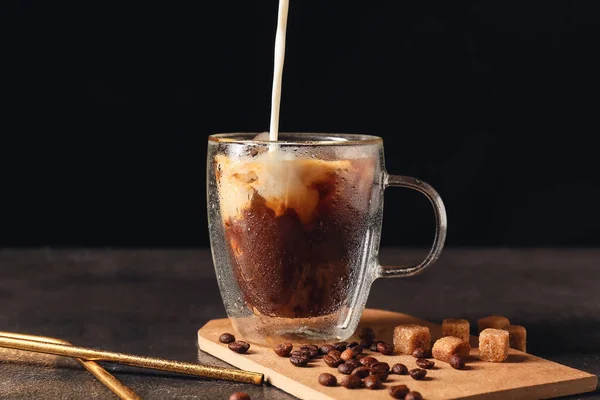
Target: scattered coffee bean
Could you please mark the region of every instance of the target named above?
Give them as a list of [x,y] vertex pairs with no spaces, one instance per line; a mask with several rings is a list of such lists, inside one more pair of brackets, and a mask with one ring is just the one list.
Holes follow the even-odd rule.
[[416,380],[421,380],[427,375],[427,371],[425,369],[417,368],[416,369],[412,369],[409,373],[412,378]]
[[394,346],[385,342],[382,341],[377,344],[377,349],[381,354],[388,355],[392,354],[394,350]]
[[416,391],[411,391],[403,398],[406,400],[421,400],[423,399],[422,395],[418,392]]
[[249,395],[245,392],[235,392],[230,395],[229,400],[249,400],[251,399]]
[[319,349],[319,353],[323,355],[327,355],[330,351],[334,349],[334,346],[331,344],[324,344],[326,345],[322,345]]
[[333,345],[335,349],[341,352],[345,350],[347,347],[348,343],[346,342],[336,342],[338,343],[334,343]]
[[390,387],[389,392],[390,396],[396,399],[405,399],[406,395],[410,392],[410,389],[405,385],[396,385],[398,386],[394,386]]
[[416,358],[424,358],[428,357],[428,353],[424,348],[418,347],[420,348],[416,348],[412,353],[412,356]]
[[394,374],[403,375],[408,375],[409,373],[408,368],[403,364],[399,363],[392,365],[392,369],[391,369]]
[[352,365],[347,363],[342,363],[344,364],[340,364],[337,368],[338,372],[345,375],[350,375],[355,368],[357,368]]
[[374,339],[375,337],[375,333],[373,329],[369,327],[364,327],[359,335],[359,338],[364,339]]
[[371,345],[369,349],[374,352],[378,352],[377,345],[378,347],[378,344],[382,341],[374,341]]
[[278,356],[283,357],[287,357],[291,353],[293,346],[291,343],[281,343],[274,347],[274,351]]
[[341,381],[341,385],[346,388],[349,389],[356,389],[361,387],[362,386],[362,382],[361,378],[355,375],[348,375]]
[[314,345],[304,345],[299,349],[305,352],[305,354],[307,354],[312,358],[316,357],[319,354],[318,347]]
[[306,355],[293,355],[290,357],[290,361],[294,366],[299,367],[305,367],[308,363],[310,359],[310,357]]
[[360,364],[367,366],[369,366],[374,363],[378,362],[378,360],[374,357],[370,356],[366,356],[359,359]]
[[359,344],[363,349],[369,349],[370,347],[373,343],[373,339],[362,339]]
[[310,350],[306,349],[298,349],[300,350],[296,350],[292,351],[290,355],[295,357],[304,356],[311,358],[311,354]]
[[464,369],[465,365],[465,359],[461,355],[455,354],[451,356],[450,355],[449,364],[455,369]]
[[331,374],[327,373],[321,373],[318,378],[318,381],[321,385],[326,386],[334,386],[337,384],[337,380],[335,376]]
[[355,375],[361,378],[361,379],[366,377],[370,375],[371,368],[364,366],[361,367],[356,368],[352,371],[352,375]]
[[340,357],[345,361],[351,359],[355,358],[355,354],[353,350],[351,349],[347,349],[342,352]]
[[390,369],[390,367],[388,363],[384,362],[376,362],[370,365],[370,367],[371,369],[376,370],[389,371]]
[[219,342],[226,344],[227,344],[231,343],[235,341],[235,336],[229,333],[222,333],[219,338]]
[[337,350],[334,349],[332,350],[327,354],[330,355],[338,357],[341,357],[341,352]]
[[378,389],[382,387],[382,383],[378,375],[371,375],[365,378],[364,377],[363,383],[366,388],[369,389],[373,390]]
[[423,358],[418,358],[416,361],[417,366],[418,366],[425,369],[431,369],[433,368],[435,364],[433,361]]
[[370,375],[375,375],[379,377],[382,382],[385,382],[389,376],[389,371],[381,370],[375,370],[371,369],[370,371]]
[[353,351],[355,355],[361,354],[363,349],[362,348],[357,342],[352,342],[347,346],[347,350],[349,349]]
[[228,344],[228,348],[233,351],[240,354],[246,353],[250,347],[250,344],[246,342],[242,341],[235,341]]
[[357,368],[361,366],[360,362],[356,359],[350,359],[346,361],[345,364],[349,364],[347,365],[352,366],[352,369]]
[[330,355],[325,356],[324,358],[324,362],[329,366],[333,368],[337,368],[340,364],[344,363],[344,361],[341,357],[329,354]]

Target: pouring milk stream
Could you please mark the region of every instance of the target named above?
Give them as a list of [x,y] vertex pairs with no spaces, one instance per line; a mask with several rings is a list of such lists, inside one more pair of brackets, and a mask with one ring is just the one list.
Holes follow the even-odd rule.
[[279,121],[281,94],[282,78],[285,50],[286,30],[289,4],[289,0],[280,0],[279,5],[277,29],[276,34],[274,58],[274,65],[271,108],[271,116],[270,123],[269,140],[274,141],[278,141],[279,125]]

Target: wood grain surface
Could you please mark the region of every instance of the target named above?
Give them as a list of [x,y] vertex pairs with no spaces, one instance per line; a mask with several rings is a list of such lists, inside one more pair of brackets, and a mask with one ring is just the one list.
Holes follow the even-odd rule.
[[[454,370],[446,363],[436,360],[435,368],[428,371],[427,377],[419,382],[408,376],[390,375],[383,389],[371,391],[366,389],[348,390],[338,385],[334,387],[324,387],[318,384],[317,377],[322,372],[332,373],[340,382],[344,375],[339,374],[336,369],[328,367],[321,359],[314,360],[305,368],[294,367],[287,358],[278,357],[271,348],[253,344],[247,354],[241,355],[233,352],[218,341],[219,334],[233,331],[228,319],[209,320],[198,332],[198,342],[201,350],[239,368],[264,373],[268,383],[302,399],[354,399],[358,396],[364,396],[370,399],[390,399],[388,388],[394,385],[405,384],[412,390],[418,391],[427,399],[531,399],[550,398],[594,391],[598,381],[597,376],[511,349],[508,360],[502,363],[488,363],[477,359],[477,337],[471,337],[472,350],[465,370]],[[365,309],[357,332],[364,326],[373,327],[379,340],[392,341],[393,326],[404,323],[417,323],[429,326],[433,338],[440,337],[441,325],[403,314],[381,310]],[[404,364],[410,369],[417,367],[413,356],[401,355],[384,356],[374,352],[375,357],[392,365],[399,362]],[[357,340],[356,336],[347,340]]]

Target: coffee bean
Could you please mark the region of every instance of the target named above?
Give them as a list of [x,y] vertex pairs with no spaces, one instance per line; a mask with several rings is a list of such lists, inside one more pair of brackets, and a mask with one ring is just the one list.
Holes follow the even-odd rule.
[[318,378],[318,381],[321,385],[326,386],[334,386],[337,384],[337,380],[335,376],[331,374],[327,373],[321,373]]
[[370,367],[372,370],[376,370],[389,371],[390,369],[390,367],[388,363],[384,362],[376,362],[372,364],[371,363]]
[[341,357],[329,354],[330,355],[325,356],[324,358],[324,362],[329,366],[335,368],[337,367],[344,362],[344,361]]
[[364,339],[371,339],[371,340],[375,338],[375,333],[373,329],[369,327],[364,327],[359,335],[359,338]]
[[228,344],[228,348],[233,351],[240,354],[246,353],[250,347],[250,344],[246,342],[242,341],[235,341]]
[[364,377],[363,383],[366,388],[372,390],[381,388],[382,384],[381,380],[380,379],[377,375],[371,375],[365,378]]
[[338,372],[345,375],[350,375],[355,368],[357,368],[352,365],[347,363],[342,363],[344,364],[340,364],[337,368]]
[[341,357],[341,352],[337,350],[334,349],[332,350],[327,354],[330,355],[338,357]]
[[231,343],[235,341],[235,336],[229,333],[222,333],[219,338],[219,342],[226,344],[227,344]]
[[361,354],[363,349],[362,348],[357,342],[352,342],[347,346],[347,350],[349,349],[353,351],[355,355]]
[[352,375],[355,375],[361,378],[361,379],[367,377],[369,374],[370,376],[370,368],[365,366],[360,367],[356,368],[352,371]]
[[230,395],[229,400],[251,400],[250,396],[245,392],[235,392]]
[[334,349],[334,346],[331,344],[324,344],[326,345],[322,345],[319,349],[319,353],[323,355],[327,355],[330,351]]
[[373,339],[362,339],[359,344],[363,349],[369,349],[370,347],[373,343]]
[[367,356],[359,359],[360,364],[367,366],[369,366],[374,363],[375,363],[379,361],[375,358],[371,356]]
[[310,357],[306,355],[293,355],[290,357],[290,361],[294,366],[299,367],[305,367],[308,363],[310,359]]
[[361,387],[362,386],[362,382],[361,378],[355,375],[348,375],[341,381],[341,385],[346,388],[349,389],[356,389]]
[[371,345],[369,349],[374,352],[378,352],[378,351],[377,347],[380,342],[381,344],[381,341],[374,341]]
[[410,392],[409,388],[405,385],[396,385],[398,386],[394,386],[390,387],[389,392],[390,396],[396,399],[405,399],[406,395]]
[[336,342],[338,343],[334,343],[333,345],[335,349],[341,352],[345,350],[347,347],[348,343],[346,342]]
[[304,345],[299,349],[303,351],[312,358],[316,357],[319,353],[318,351],[318,347],[314,345]]
[[354,359],[350,359],[345,362],[345,364],[347,364],[353,367],[353,369],[361,366],[360,362],[355,358]]
[[421,400],[423,399],[422,395],[418,392],[414,391],[410,391],[404,398],[406,400]]
[[377,349],[380,353],[385,355],[389,355],[393,353],[394,349],[393,345],[389,344],[385,342],[379,342],[377,345]]
[[389,371],[381,370],[376,370],[371,369],[370,371],[370,375],[375,375],[379,377],[382,382],[386,381],[389,376]]
[[421,380],[427,375],[427,371],[424,369],[417,368],[416,369],[412,369],[409,373],[412,378],[416,380]]
[[345,361],[351,359],[352,359],[356,356],[355,355],[354,351],[350,349],[347,349],[342,352],[340,357]]
[[434,367],[435,363],[432,361],[428,360],[424,358],[418,358],[416,361],[417,366],[418,366],[425,369],[431,369]]
[[293,345],[290,343],[281,343],[274,347],[274,351],[278,356],[283,357],[287,357],[290,353],[292,351]]
[[455,354],[449,357],[449,364],[455,369],[464,369],[465,365],[465,359],[461,355]]
[[409,373],[408,368],[403,364],[399,363],[392,365],[392,369],[391,369],[394,374],[403,375],[408,375]]
[[416,358],[425,358],[429,356],[429,352],[423,348],[419,347],[420,348],[416,348],[412,353],[412,356]]
[[302,356],[311,357],[311,351],[307,349],[298,349],[300,350],[295,350],[291,352],[291,356],[297,356],[295,357]]

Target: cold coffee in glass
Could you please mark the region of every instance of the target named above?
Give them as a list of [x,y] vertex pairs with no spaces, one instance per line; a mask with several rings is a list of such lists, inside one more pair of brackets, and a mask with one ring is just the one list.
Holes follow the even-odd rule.
[[[258,343],[273,343],[281,340],[308,341],[342,340],[350,336],[356,328],[372,282],[379,277],[413,275],[435,261],[443,245],[446,225],[445,211],[437,193],[428,185],[413,178],[387,175],[384,167],[382,139],[374,136],[337,134],[281,134],[277,142],[254,139],[255,134],[227,134],[213,135],[209,138],[208,159],[208,209],[211,244],[218,281],[225,307],[235,329],[243,339]],[[380,267],[377,258],[381,231],[384,188],[389,185],[409,187],[423,192],[432,202],[436,216],[436,237],[428,258],[418,266],[399,268]]]

